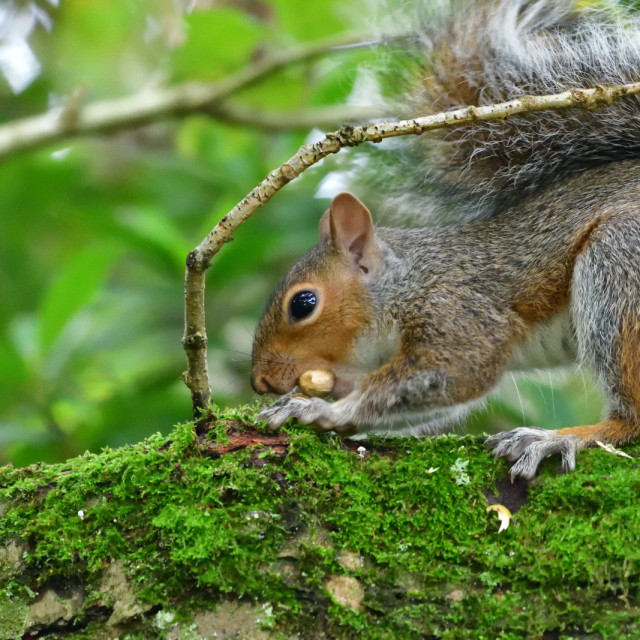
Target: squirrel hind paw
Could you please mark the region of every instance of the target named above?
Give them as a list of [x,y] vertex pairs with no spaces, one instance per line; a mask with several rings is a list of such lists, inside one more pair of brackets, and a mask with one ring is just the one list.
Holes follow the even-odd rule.
[[574,470],[576,463],[576,454],[579,447],[579,439],[572,435],[559,435],[557,431],[526,427],[522,427],[511,431],[490,436],[487,440],[487,447],[493,451],[495,458],[502,457],[514,463],[510,471],[512,481],[517,477],[532,479],[535,475],[539,465],[546,456],[554,454],[560,454],[562,462],[562,470],[566,473]]

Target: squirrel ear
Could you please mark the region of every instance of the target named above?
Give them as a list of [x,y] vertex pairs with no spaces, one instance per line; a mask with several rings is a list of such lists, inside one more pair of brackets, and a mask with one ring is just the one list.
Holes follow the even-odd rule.
[[333,247],[350,258],[352,265],[357,269],[366,274],[375,269],[379,260],[379,256],[376,245],[372,217],[366,206],[350,193],[341,193],[334,198],[329,209],[322,217],[320,221],[320,235],[323,240],[330,239]]
[[319,223],[319,232],[320,242],[331,241],[330,213],[330,209],[326,209],[328,210],[321,216]]

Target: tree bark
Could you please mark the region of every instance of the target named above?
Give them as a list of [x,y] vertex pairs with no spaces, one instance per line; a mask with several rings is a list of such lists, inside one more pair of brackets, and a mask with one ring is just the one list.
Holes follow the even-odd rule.
[[[558,476],[556,460],[549,460],[531,485],[506,481],[507,464],[490,459],[482,438],[452,436],[345,441],[297,427],[266,435],[250,425],[256,411],[234,410],[209,423],[180,425],[167,437],[157,435],[133,447],[85,455],[62,464],[0,469],[0,638],[183,638],[590,638],[639,638],[638,597],[640,566],[637,543],[640,520],[637,463],[600,450],[581,453],[576,473]],[[514,515],[507,529],[498,534],[500,523],[491,503],[505,504]],[[626,450],[632,455],[640,453],[637,445]]]

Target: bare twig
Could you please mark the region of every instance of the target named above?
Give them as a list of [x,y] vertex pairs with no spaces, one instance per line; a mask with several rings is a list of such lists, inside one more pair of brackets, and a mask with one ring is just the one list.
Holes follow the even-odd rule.
[[518,114],[546,110],[556,110],[568,108],[591,108],[601,103],[609,103],[620,98],[640,93],[640,83],[567,91],[559,94],[543,96],[529,96],[499,104],[480,107],[470,107],[409,120],[343,127],[339,130],[328,134],[319,143],[303,145],[297,153],[281,166],[273,171],[229,212],[221,220],[200,244],[187,255],[185,282],[185,330],[183,341],[189,368],[184,374],[184,380],[191,391],[194,413],[207,406],[211,393],[207,370],[206,350],[207,342],[205,320],[204,275],[213,257],[231,237],[235,230],[280,189],[311,166],[327,156],[336,153],[344,147],[356,146],[364,142],[379,142],[385,138],[412,134],[417,135],[440,128],[465,126],[477,121],[488,121],[502,119]]
[[266,57],[245,67],[222,81],[211,83],[188,82],[171,87],[150,89],[132,96],[83,105],[81,100],[71,99],[69,106],[54,108],[43,114],[11,122],[0,127],[0,159],[27,150],[41,147],[56,141],[78,136],[134,128],[160,119],[208,111],[229,97],[267,78],[287,66],[316,58],[329,52],[346,51],[371,44],[344,37],[289,49]]

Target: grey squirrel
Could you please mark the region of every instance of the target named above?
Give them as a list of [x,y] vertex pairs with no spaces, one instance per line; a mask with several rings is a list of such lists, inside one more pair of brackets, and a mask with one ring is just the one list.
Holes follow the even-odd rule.
[[[469,405],[490,392],[506,371],[576,361],[591,368],[608,401],[608,417],[598,424],[551,431],[524,427],[489,437],[488,447],[512,463],[511,476],[533,477],[543,457],[560,453],[564,470],[573,470],[578,449],[596,442],[619,444],[636,439],[640,432],[640,100],[628,98],[592,111],[538,112],[398,143],[387,162],[394,176],[384,205],[419,223],[413,228],[376,228],[366,206],[348,192],[336,196],[319,224],[320,243],[298,261],[275,292],[255,332],[252,383],[256,392],[285,394],[260,414],[275,429],[291,416],[318,429],[348,434],[402,424],[408,416],[419,416],[432,431],[461,414]],[[492,104],[524,95],[549,94],[571,89],[640,81],[640,19],[615,1],[598,10],[566,0],[437,0],[417,6],[411,59],[418,63],[403,67],[403,114],[423,115],[462,106]],[[333,402],[297,393],[299,375],[311,369],[327,370],[334,375]]]

